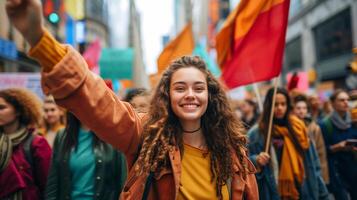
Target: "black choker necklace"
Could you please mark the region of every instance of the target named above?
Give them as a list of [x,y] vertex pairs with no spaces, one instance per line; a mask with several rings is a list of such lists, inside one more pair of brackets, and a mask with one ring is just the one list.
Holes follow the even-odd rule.
[[182,129],[184,133],[193,133],[198,132],[201,128],[200,126],[198,129],[191,131],[187,131]]

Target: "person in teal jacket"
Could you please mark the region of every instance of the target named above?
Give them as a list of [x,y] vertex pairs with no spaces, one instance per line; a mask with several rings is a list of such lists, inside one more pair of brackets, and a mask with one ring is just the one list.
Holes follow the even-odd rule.
[[123,187],[127,174],[126,163],[124,155],[120,152],[116,150],[110,145],[103,142],[91,131],[82,126],[79,120],[72,114],[68,112],[67,119],[67,124],[66,129],[58,134],[54,142],[52,162],[47,183],[46,196],[46,200],[60,200],[64,199],[79,200],[117,200]]
[[277,88],[277,94],[275,98],[275,103],[271,145],[269,153],[264,152],[265,143],[273,97],[273,88],[268,91],[264,104],[263,112],[258,124],[251,129],[248,133],[249,140],[248,145],[250,159],[259,171],[256,175],[259,191],[260,200],[298,199],[305,200],[325,200],[329,199],[327,189],[322,179],[320,171],[320,164],[315,147],[312,142],[308,139],[307,130],[304,122],[299,119],[295,116],[290,114],[292,110],[288,93],[284,88]]

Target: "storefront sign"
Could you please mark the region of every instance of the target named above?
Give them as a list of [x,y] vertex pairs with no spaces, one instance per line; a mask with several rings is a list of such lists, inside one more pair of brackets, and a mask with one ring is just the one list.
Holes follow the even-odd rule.
[[15,43],[4,39],[0,38],[0,56],[11,59],[17,59],[17,51]]

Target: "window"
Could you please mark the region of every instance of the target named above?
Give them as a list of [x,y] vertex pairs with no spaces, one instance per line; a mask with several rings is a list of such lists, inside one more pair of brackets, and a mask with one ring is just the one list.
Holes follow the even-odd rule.
[[292,40],[286,44],[285,53],[285,65],[287,70],[290,71],[297,71],[297,69],[301,69],[302,67],[302,57],[301,42],[301,38],[300,36]]
[[322,23],[316,26],[313,30],[315,38],[316,54],[318,62],[338,56],[351,52],[352,46],[351,16],[349,8],[345,10],[334,16]]

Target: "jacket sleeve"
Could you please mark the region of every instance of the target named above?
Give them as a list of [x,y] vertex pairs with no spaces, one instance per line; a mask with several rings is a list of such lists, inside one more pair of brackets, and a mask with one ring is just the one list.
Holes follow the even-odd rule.
[[256,174],[256,178],[259,179],[263,178],[264,174],[264,166],[262,169],[257,163],[257,157],[259,154],[259,153],[263,151],[259,140],[260,138],[258,134],[259,134],[257,126],[255,126],[251,128],[248,133],[248,153],[250,161],[252,162],[258,171]]
[[321,169],[321,173],[324,181],[327,183],[329,183],[329,175],[327,159],[326,150],[324,139],[320,128],[316,123],[315,134],[315,138],[316,148],[320,162]]
[[[50,63],[45,61],[50,60],[52,61],[60,58],[56,64],[48,70],[42,70],[42,88],[46,94],[52,94],[58,104],[73,113],[101,139],[110,144],[115,148],[123,152],[127,157],[129,168],[134,161],[140,139],[141,127],[141,119],[127,102],[121,102],[117,96],[109,89],[101,78],[90,71],[83,57],[75,50],[71,47],[62,45],[55,41],[49,34],[45,34],[46,39],[41,39],[40,43],[31,50],[30,56],[34,57],[39,63]],[[65,48],[65,54],[62,58],[59,54],[53,54],[47,55],[46,51],[53,49],[59,49],[60,45]],[[40,48],[48,39],[52,42],[46,42],[45,47]],[[56,59],[50,59],[54,56]]]
[[47,181],[46,190],[45,194],[46,200],[54,200],[58,199],[59,194],[58,196],[59,178],[58,169],[59,165],[58,161],[59,141],[59,136],[57,133],[57,135],[54,142],[52,158],[51,164]]
[[[325,184],[322,178],[321,173],[320,163],[315,146],[311,141],[310,144],[309,152],[311,156],[311,161],[314,167],[314,173],[313,173],[316,177],[317,185],[314,187],[318,187],[318,199],[324,200],[328,200],[329,198],[329,194]],[[311,175],[312,177],[312,174],[308,174]]]
[[248,164],[247,166],[248,172],[246,179],[246,185],[244,193],[245,198],[243,199],[252,200],[258,200],[259,198],[259,194],[257,181],[255,176],[256,170],[256,169],[251,161],[246,156],[246,160]]
[[35,181],[38,186],[40,190],[41,195],[42,199],[44,196],[47,179],[50,164],[51,160],[51,155],[52,151],[49,145],[45,139],[43,137],[39,136],[35,136],[35,137],[32,143],[32,148],[34,163],[34,175]]

